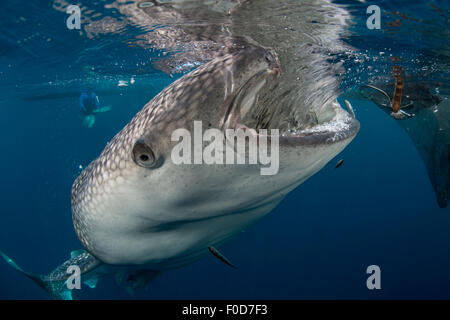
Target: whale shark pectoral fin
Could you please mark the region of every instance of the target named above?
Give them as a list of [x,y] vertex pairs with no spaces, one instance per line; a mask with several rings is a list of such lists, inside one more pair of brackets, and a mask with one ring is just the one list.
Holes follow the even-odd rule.
[[209,251],[216,257],[221,261],[228,265],[229,266],[233,268],[238,268],[234,265],[224,256],[216,249],[214,247],[210,246],[209,248],[208,246]]

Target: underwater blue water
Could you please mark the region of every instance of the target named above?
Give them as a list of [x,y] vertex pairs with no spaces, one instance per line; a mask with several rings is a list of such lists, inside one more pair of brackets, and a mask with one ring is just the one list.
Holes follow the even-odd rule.
[[[85,287],[73,296],[78,299],[383,299],[450,298],[450,208],[439,209],[424,164],[410,138],[396,122],[371,102],[355,99],[351,101],[361,125],[360,133],[347,148],[319,172],[288,195],[276,209],[220,249],[239,269],[231,269],[212,256],[177,270],[166,272],[146,289],[131,296],[118,287],[112,277],[103,278],[95,290]],[[16,43],[32,31],[32,27],[17,22],[21,18],[64,22],[66,15],[36,1],[19,8],[16,0],[0,6],[5,17],[2,22],[0,58],[0,134],[1,138],[0,229],[0,249],[8,254],[25,270],[37,273],[47,273],[70,256],[70,251],[81,248],[72,226],[70,206],[70,192],[73,181],[87,164],[99,154],[106,144],[131,118],[143,105],[180,75],[172,77],[146,66],[145,76],[136,76],[136,88],[116,86],[119,80],[130,80],[133,73],[121,70],[120,75],[112,69],[114,59],[133,60],[148,54],[149,60],[159,52],[146,52],[115,43],[113,39],[103,41],[104,51],[91,57],[85,50],[87,40],[43,24],[40,34],[29,40],[37,43],[22,47]],[[49,299],[48,295],[31,281],[0,260],[0,299]],[[83,127],[78,101],[79,92],[88,86],[98,94],[102,105],[112,105],[112,110],[99,116],[93,128]],[[366,267],[374,264],[381,267],[381,290],[368,290],[366,286]],[[89,56],[87,60],[103,73],[90,73],[86,82],[86,70],[71,70],[70,61],[75,61],[81,52]],[[41,95],[53,95],[62,93],[60,98],[35,98]],[[345,159],[342,167],[335,169],[338,159]],[[58,51],[56,43],[65,43],[63,51]],[[52,41],[43,41],[51,34]]]

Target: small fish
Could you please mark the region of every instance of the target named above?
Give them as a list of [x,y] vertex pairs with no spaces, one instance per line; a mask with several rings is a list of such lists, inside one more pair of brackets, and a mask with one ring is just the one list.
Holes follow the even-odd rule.
[[337,168],[341,167],[344,161],[343,159],[340,159],[337,163],[335,167],[336,168]]
[[216,257],[221,261],[225,263],[226,264],[231,267],[236,268],[236,266],[234,265],[224,256],[216,249],[214,247],[210,246],[209,248],[208,246],[209,251]]

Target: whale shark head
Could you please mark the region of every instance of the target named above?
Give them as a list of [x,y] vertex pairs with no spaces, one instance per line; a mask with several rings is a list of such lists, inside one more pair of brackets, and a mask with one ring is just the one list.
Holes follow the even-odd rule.
[[[259,96],[273,89],[283,71],[275,53],[259,47],[245,47],[214,59],[179,79],[153,98],[109,143],[100,155],[80,175],[74,183],[71,196],[73,220],[76,232],[86,250],[105,263],[117,265],[139,265],[158,270],[181,266],[206,253],[209,246],[220,244],[272,210],[286,194],[319,170],[351,141],[359,129],[359,123],[335,102],[327,106],[332,117],[321,123],[297,130],[279,130],[276,136],[271,134],[281,124],[269,121],[278,106],[262,105]],[[269,147],[278,144],[278,161],[276,174],[261,175],[261,163],[251,164],[206,163],[202,161],[178,162],[173,160],[173,151],[180,142],[172,135],[180,128],[192,139],[189,143],[193,155],[199,147],[206,148],[209,144],[198,134],[199,124],[202,131],[213,129],[216,134],[232,129],[245,129],[258,138],[265,136]]]

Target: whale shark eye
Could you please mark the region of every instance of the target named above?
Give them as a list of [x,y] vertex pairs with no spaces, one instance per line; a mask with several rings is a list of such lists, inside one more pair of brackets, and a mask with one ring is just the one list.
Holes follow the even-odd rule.
[[151,148],[146,143],[141,141],[137,141],[134,146],[132,152],[133,159],[135,163],[142,167],[149,168],[150,168],[154,166],[156,162],[155,160],[155,156]]
[[264,57],[266,61],[270,63],[274,62],[274,59],[272,55],[268,53],[264,55],[266,56]]

